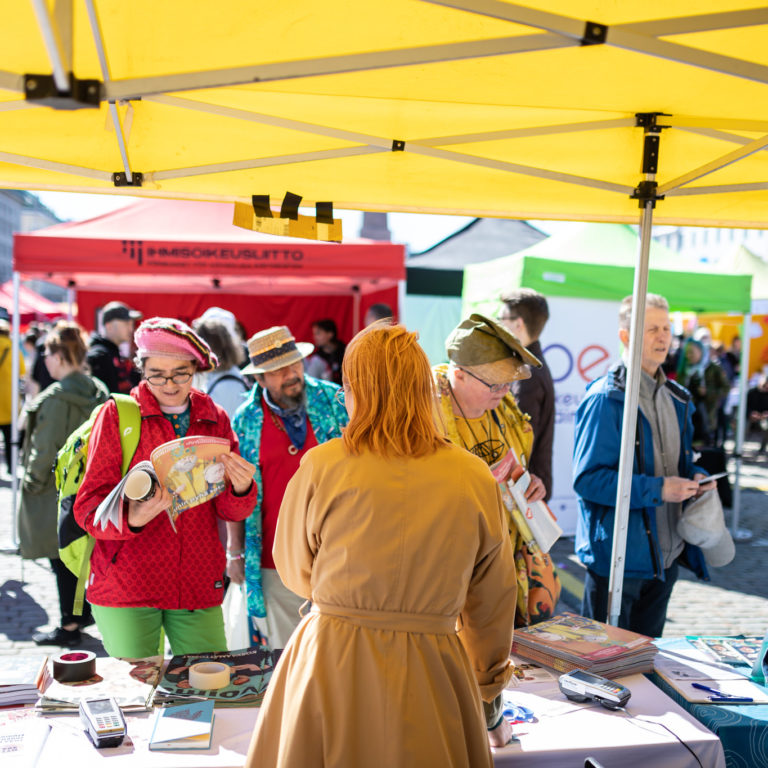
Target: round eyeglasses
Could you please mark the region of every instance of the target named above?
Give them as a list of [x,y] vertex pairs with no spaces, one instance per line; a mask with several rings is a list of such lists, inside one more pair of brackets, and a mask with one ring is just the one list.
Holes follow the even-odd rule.
[[334,396],[337,402],[341,405],[345,405],[345,392],[341,387],[335,391]]
[[157,386],[164,386],[169,380],[175,384],[179,385],[187,383],[192,378],[194,374],[193,372],[180,372],[170,376],[154,375],[145,377],[150,384]]
[[499,384],[490,384],[472,372],[465,368],[458,368],[462,371],[486,386],[492,393],[497,394],[502,392],[508,389],[512,386],[513,382],[507,382]]

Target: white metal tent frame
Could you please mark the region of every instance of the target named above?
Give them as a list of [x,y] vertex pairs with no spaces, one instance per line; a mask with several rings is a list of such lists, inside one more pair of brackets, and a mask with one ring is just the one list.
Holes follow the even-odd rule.
[[[628,377],[620,459],[610,605],[610,621],[617,621],[622,587],[639,377],[642,325],[647,287],[649,245],[655,204],[666,196],[745,192],[768,189],[768,181],[702,186],[691,183],[767,148],[768,121],[664,115],[662,126],[653,113],[611,120],[429,138],[395,143],[391,137],[365,134],[248,111],[214,106],[172,95],[183,91],[431,63],[591,45],[611,46],[762,83],[768,83],[768,66],[659,39],[669,35],[768,24],[768,7],[609,26],[495,0],[423,0],[438,5],[537,28],[541,33],[301,60],[227,69],[128,79],[113,79],[94,1],[85,0],[103,81],[77,81],[72,75],[72,0],[56,3],[55,17],[44,0],[32,0],[51,65],[53,87],[34,100],[41,87],[34,77],[0,70],[0,87],[28,96],[27,101],[7,103],[3,109],[32,109],[58,101],[75,107],[107,101],[123,166],[123,178],[96,168],[75,166],[25,155],[0,152],[2,162],[128,185],[142,180],[131,163],[118,104],[141,98],[178,108],[203,111],[352,142],[352,147],[272,157],[244,157],[236,161],[181,168],[146,169],[142,176],[160,180],[382,152],[403,151],[454,162],[608,191],[637,199],[641,206],[641,240],[633,294]],[[634,125],[645,129],[643,179],[635,189],[601,180],[487,158],[441,147],[502,138],[562,133]],[[655,180],[661,127],[705,134],[733,143],[736,148],[659,186]],[[732,132],[762,132],[761,138],[751,140]],[[742,439],[744,397],[742,391],[738,438]],[[14,342],[18,343],[18,316],[14,309]],[[485,215],[510,216],[510,211],[485,211]],[[13,422],[14,459],[16,455],[17,427]],[[514,211],[515,217],[526,218],[526,211]],[[14,355],[14,376],[18,377],[18,364]]]
[[[180,92],[424,64],[591,45],[610,46],[768,84],[768,66],[702,50],[659,38],[671,35],[768,24],[768,7],[607,26],[496,0],[422,0],[427,2],[542,30],[536,34],[307,59],[254,66],[127,79],[112,79],[100,23],[93,0],[84,0],[103,80],[77,81],[72,74],[72,0],[58,1],[54,18],[44,0],[32,0],[51,66],[53,92],[35,76],[0,70],[0,88],[27,96],[26,100],[6,103],[0,110],[34,109],[55,104],[77,107],[107,102],[123,167],[124,180],[101,169],[67,164],[24,155],[0,152],[0,161],[120,184],[178,178],[384,152],[401,151],[512,173],[542,178],[628,195],[634,190],[620,184],[439,148],[445,146],[530,136],[576,132],[637,125],[633,117],[418,139],[394,148],[392,137],[372,135],[266,114],[203,103],[173,95]],[[356,146],[261,158],[250,158],[190,167],[144,170],[136,180],[125,139],[129,117],[121,118],[117,106],[139,99],[182,109],[204,112],[352,142]],[[768,121],[665,115],[665,126],[712,136],[738,145],[734,150],[659,186],[658,195],[703,195],[768,189],[768,181],[691,187],[691,183],[768,146]],[[763,136],[752,141],[732,131],[765,132]]]

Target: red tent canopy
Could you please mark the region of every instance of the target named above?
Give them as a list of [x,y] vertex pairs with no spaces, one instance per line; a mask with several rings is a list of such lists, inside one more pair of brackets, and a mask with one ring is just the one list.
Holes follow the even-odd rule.
[[[24,285],[19,285],[19,303],[20,323],[25,324],[35,321],[44,321],[63,315],[62,310],[57,304],[38,294]],[[10,280],[0,286],[0,305],[7,310],[9,317],[12,317],[13,307],[13,282]]]
[[66,223],[14,236],[14,268],[27,278],[39,278],[77,289],[79,320],[86,328],[94,328],[96,308],[111,300],[121,300],[146,314],[174,316],[190,321],[210,306],[221,306],[234,312],[250,333],[274,324],[287,324],[299,338],[310,338],[311,322],[322,317],[335,318],[342,338],[347,340],[369,305],[382,300],[397,309],[397,284],[405,278],[405,246],[360,239],[334,244],[262,235],[233,226],[232,204],[167,200],[145,200],[99,217],[82,222]]

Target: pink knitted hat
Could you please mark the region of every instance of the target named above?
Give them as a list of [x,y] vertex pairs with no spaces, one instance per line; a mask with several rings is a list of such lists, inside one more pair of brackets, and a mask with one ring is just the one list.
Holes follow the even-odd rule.
[[206,342],[199,337],[190,327],[181,321],[171,318],[153,317],[142,322],[135,332],[134,337],[138,355],[142,359],[155,355],[195,361],[199,371],[211,371],[218,365],[218,359]]

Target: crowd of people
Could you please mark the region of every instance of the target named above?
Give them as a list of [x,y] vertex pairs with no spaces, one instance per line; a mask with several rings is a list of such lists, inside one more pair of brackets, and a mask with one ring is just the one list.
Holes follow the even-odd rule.
[[[255,731],[247,764],[313,765],[343,754],[342,764],[362,765],[372,749],[396,765],[406,750],[412,763],[491,765],[489,745],[502,746],[511,736],[500,695],[511,674],[509,655],[513,630],[552,617],[561,589],[555,564],[503,501],[500,485],[490,471],[511,455],[529,473],[528,504],[551,497],[555,397],[539,339],[550,315],[545,297],[527,288],[503,292],[496,319],[472,313],[446,338],[446,363],[431,367],[414,334],[397,324],[386,304],[369,307],[365,328],[345,345],[330,317],[312,323],[313,343],[298,341],[287,326],[266,327],[248,337],[230,311],[213,306],[189,325],[173,318],[146,318],[120,301],[107,304],[90,342],[76,323],[60,321],[44,334],[32,329],[23,341],[29,354],[19,529],[22,558],[49,558],[60,591],[60,626],[34,636],[35,642],[77,648],[83,628],[96,621],[109,655],[133,658],[155,655],[167,639],[174,654],[226,650],[222,603],[227,582],[244,586],[252,644],[284,649]],[[663,297],[648,295],[644,322],[637,447],[634,458],[621,626],[652,636],[661,636],[669,598],[681,565],[706,578],[707,567],[724,565],[734,555],[729,535],[693,542],[680,523],[687,508],[715,518],[714,484],[694,461],[694,447],[715,445],[725,435],[719,414],[739,364],[701,334],[674,347],[668,307]],[[587,570],[582,614],[606,621],[626,370],[623,360],[589,386],[575,418],[574,483],[580,507],[575,551]],[[96,510],[125,474],[116,394],[129,394],[139,409],[142,425],[131,467],[167,441],[186,436],[221,437],[230,447],[221,459],[227,490],[169,520],[171,492],[161,484],[145,499],[124,500],[121,523],[95,523]],[[68,436],[97,408],[73,516],[94,541],[84,611],[76,616],[71,608],[77,579],[58,559],[56,490],[51,469]],[[750,418],[768,423],[768,381],[751,397]],[[621,304],[617,336],[628,347],[630,297]],[[9,347],[0,325],[0,374]]]

